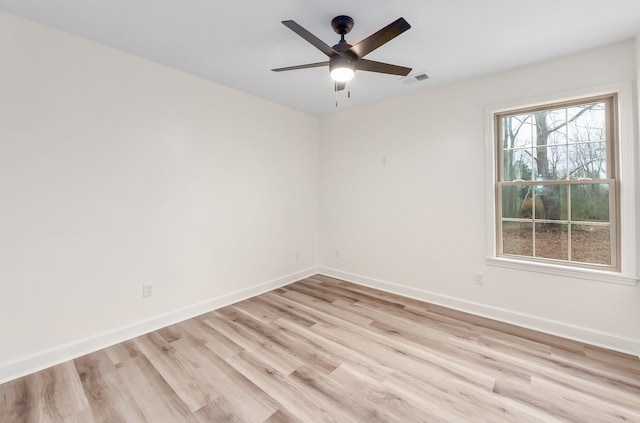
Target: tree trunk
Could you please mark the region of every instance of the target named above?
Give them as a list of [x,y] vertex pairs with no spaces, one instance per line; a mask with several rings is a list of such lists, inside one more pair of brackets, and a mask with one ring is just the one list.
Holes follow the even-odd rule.
[[[536,152],[535,152],[537,168],[536,179],[549,180],[550,176],[547,145],[549,136],[552,131],[548,126],[547,119],[547,112],[542,111],[534,114],[536,125],[537,134],[536,139]],[[540,215],[547,219],[556,220],[560,218],[559,201],[557,193],[553,186],[547,185],[538,195],[543,203],[544,209],[544,213]]]
[[550,133],[546,118],[547,114],[546,112],[538,112],[534,114],[536,125],[536,143],[537,151],[535,152],[537,168],[537,179],[549,180],[550,177],[547,150],[546,146],[548,137]]

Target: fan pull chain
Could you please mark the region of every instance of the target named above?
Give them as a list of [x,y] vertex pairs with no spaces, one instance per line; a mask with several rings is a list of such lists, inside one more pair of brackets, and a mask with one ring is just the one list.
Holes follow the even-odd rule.
[[[339,103],[338,101],[339,95],[339,91],[335,90],[334,90],[335,98],[335,106],[336,108],[339,107]],[[347,92],[347,98],[350,99],[351,97],[351,95],[350,86],[348,82],[346,85],[345,83],[345,89]],[[337,88],[337,82],[334,82],[334,89],[336,88]]]

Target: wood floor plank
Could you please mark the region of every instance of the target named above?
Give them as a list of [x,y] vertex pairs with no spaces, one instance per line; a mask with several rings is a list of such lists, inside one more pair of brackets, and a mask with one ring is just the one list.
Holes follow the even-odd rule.
[[302,304],[311,305],[314,310],[321,311],[327,315],[362,326],[367,326],[374,321],[370,318],[346,309],[337,307],[332,303],[328,303],[323,300],[319,300],[309,295],[307,290],[292,290],[287,292],[284,296]]
[[330,374],[330,378],[341,386],[348,388],[360,396],[360,400],[379,413],[386,417],[386,421],[429,422],[433,423],[442,422],[450,422],[450,415],[444,416],[430,409],[426,409],[418,404],[414,399],[387,385],[359,372],[357,368],[345,363]]
[[[0,389],[0,423],[3,423],[9,421],[9,406],[8,402],[9,392],[9,387],[4,389]],[[4,385],[10,386],[11,382],[8,382]]]
[[[225,314],[220,314],[209,318],[205,322],[234,342],[241,346],[244,350],[258,353],[263,360],[283,374],[289,374],[303,364],[296,356],[291,355],[268,340],[264,340],[257,337],[252,329],[225,318]],[[227,316],[231,315],[232,310],[228,310]]]
[[[295,303],[293,304],[281,301],[283,298],[281,294],[277,294],[273,291],[261,295],[260,297],[254,299],[254,300],[263,302],[267,306],[278,313],[281,319],[295,322],[301,326],[309,327],[318,322],[313,315],[297,308]],[[283,293],[287,291],[282,290]]]
[[338,383],[333,379],[321,374],[315,372],[310,368],[306,367],[302,367],[293,372],[290,378],[296,383],[307,387],[315,394],[320,395],[327,404],[339,409],[346,415],[350,415],[353,421],[382,422],[393,421],[393,415],[386,409],[365,400],[362,396],[360,390],[362,388],[353,383]]
[[341,411],[337,410],[317,393],[292,379],[286,377],[260,360],[249,352],[243,352],[227,361],[232,366],[264,391],[269,392],[272,397],[300,421],[355,422],[353,418]]
[[42,371],[0,385],[0,423],[199,422],[288,423],[295,422],[519,422],[640,422],[640,359],[634,357],[435,305],[320,275],[309,278],[110,347]]
[[241,311],[251,316],[262,323],[267,324],[271,323],[281,317],[281,314],[274,310],[270,307],[266,305],[258,299],[254,298],[242,302]]
[[18,422],[41,421],[40,416],[37,415],[38,411],[37,400],[38,402],[36,387],[37,387],[36,374],[33,374],[8,382],[2,385],[2,397],[3,401],[6,405],[5,409],[0,411],[0,415],[3,416],[2,422]]
[[596,373],[601,377],[613,378],[625,381],[632,384],[640,385],[640,370],[629,368],[623,363],[626,359],[617,364],[591,357],[589,354],[582,355],[574,354],[565,350],[551,349],[551,358],[567,364],[568,365],[582,368],[586,371],[590,371]]
[[[507,360],[517,364],[522,368],[527,369],[534,376],[546,378],[560,385],[571,386],[574,390],[579,391],[593,389],[600,398],[610,398],[616,400],[621,396],[629,396],[640,398],[640,380],[626,379],[622,380],[615,375],[600,375],[592,369],[570,365],[566,362],[551,358],[540,357],[524,353],[519,355],[511,355],[494,348],[494,353],[499,360]],[[640,401],[636,402],[640,405]]]
[[[590,410],[590,405],[599,398],[593,396],[591,391],[580,389],[573,389],[573,387],[565,385],[559,385],[545,378],[532,377],[531,387],[542,392],[555,392],[564,400],[559,403],[564,403],[568,404],[573,408],[577,408],[581,410],[588,410],[589,418],[596,420],[607,421],[640,421],[640,402],[637,397],[634,401],[624,404],[610,402],[604,403],[596,410]],[[571,415],[575,414],[572,410]]]
[[180,354],[176,353],[175,348],[168,343],[158,333],[151,333],[137,338],[134,341],[139,350],[142,352],[172,389],[187,406],[191,412],[198,410],[217,397],[219,393],[209,386],[198,384],[199,370],[187,359]]
[[[428,347],[429,351],[440,358],[462,366],[466,366],[496,378],[519,378],[530,382],[530,375],[528,371],[507,360],[495,360],[491,350],[477,344],[473,338],[466,336],[459,337],[444,333],[440,334],[434,329],[425,328],[424,322],[414,319],[409,319],[401,313],[391,316],[365,307],[363,310],[377,320],[368,328],[382,335],[401,340],[405,344],[418,348]],[[355,310],[362,309],[362,304],[354,305]]]
[[147,421],[152,422],[160,421],[197,422],[187,406],[165,380],[147,358],[144,354],[134,358],[126,360],[119,365],[117,369]]
[[52,409],[57,409],[58,415],[70,420],[72,416],[82,416],[90,407],[84,392],[81,380],[72,362],[66,362],[45,370],[43,374],[49,374],[51,378],[45,385],[45,397],[48,402],[47,406]]
[[599,360],[603,362],[613,364],[617,367],[623,367],[628,370],[632,370],[636,375],[640,370],[640,361],[637,357],[622,353],[616,352],[593,346],[585,345],[584,348],[586,356],[592,358]]
[[272,414],[264,423],[294,423],[300,420],[283,409],[279,409],[279,410]]
[[640,377],[636,377],[625,372],[621,373],[620,369],[606,371],[607,367],[602,367],[602,363],[598,362],[590,367],[586,358],[567,360],[564,355],[562,359],[555,356],[541,356],[525,351],[519,351],[517,355],[504,346],[501,342],[493,341],[483,338],[482,343],[489,346],[496,356],[496,360],[508,361],[528,370],[531,375],[549,380],[560,385],[570,386],[577,391],[593,391],[597,397],[622,404],[630,402],[640,408],[640,401],[635,400],[640,397]]
[[[331,338],[338,342],[348,342],[351,348],[358,349],[360,345],[366,345],[366,349],[360,351],[364,353],[375,350],[377,356],[389,355],[388,362],[393,362],[396,366],[401,362],[405,362],[408,367],[415,366],[420,364],[431,366],[433,371],[437,367],[445,372],[449,372],[454,368],[460,371],[457,375],[475,383],[481,384],[490,390],[493,386],[493,379],[471,368],[459,365],[451,360],[443,359],[434,354],[403,341],[391,342],[389,337],[371,330],[363,330],[347,321],[340,320],[336,324],[336,319],[320,311],[324,307],[312,301],[310,307],[317,308],[316,312],[322,316],[322,320],[331,323],[325,324],[317,324],[312,327],[315,331],[321,331],[324,336]],[[415,354],[407,360],[406,356],[410,354]]]
[[70,420],[86,412],[89,408],[79,377],[72,362],[67,362],[60,365],[42,371],[24,378],[23,383],[14,384],[17,390],[12,390],[16,396],[12,399],[8,398],[7,411],[9,415],[18,415],[23,407],[27,407],[30,411],[27,420],[34,419],[45,422],[53,421]]
[[319,290],[325,293],[330,294],[336,297],[332,303],[340,302],[344,304],[349,304],[353,305],[361,300],[361,297],[353,294],[343,289],[339,289],[334,283],[326,283],[313,277],[310,277],[297,283],[312,290]]
[[126,421],[131,422],[147,422],[127,387],[104,351],[99,351],[73,360],[84,391],[96,422]]
[[189,344],[187,340],[182,340],[173,344],[177,351],[197,364],[199,371],[199,384],[213,386],[223,399],[216,398],[213,402],[228,414],[248,423],[253,422],[261,423],[278,409],[278,405],[272,398],[237,371],[225,361],[203,345],[197,344]]
[[360,372],[376,380],[381,381],[387,377],[393,372],[393,368],[384,365],[374,358],[371,358],[367,355],[354,350],[314,332],[308,328],[300,327],[296,324],[283,319],[274,322],[285,328],[288,332],[293,334],[305,345],[312,348],[321,354],[329,356],[342,363],[348,363],[358,368]]
[[127,360],[137,356],[138,352],[134,345],[132,341],[126,341],[106,348],[105,352],[109,357],[114,365],[117,365]]
[[201,343],[206,346],[219,356],[223,358],[231,357],[240,352],[244,349],[236,344],[207,324],[202,320],[204,317],[200,318],[196,318],[181,322],[185,332],[189,334],[191,338]]
[[294,356],[298,359],[296,369],[303,365],[307,365],[322,373],[328,374],[341,364],[341,359],[332,355],[311,343],[301,343],[299,337],[290,335],[287,328],[279,324],[280,319],[268,324],[265,324],[253,318],[251,314],[242,315],[242,307],[232,308],[239,313],[233,314],[234,321],[251,330],[252,335],[263,348],[278,350],[283,355]]
[[457,379],[481,387],[488,391],[492,390],[496,378],[481,373],[470,367],[465,368],[452,362],[445,361],[430,353],[426,349],[422,351],[412,347],[407,344],[395,342],[381,343],[379,339],[375,341],[372,338],[378,335],[370,331],[365,335],[354,331],[322,324],[318,324],[313,327],[314,332],[368,356],[391,368],[411,374],[418,374],[425,382],[439,386],[446,391],[446,384],[448,380]]
[[[617,411],[612,413],[608,405],[603,403],[601,407],[594,409],[590,403],[582,401],[578,401],[574,395],[567,397],[565,392],[558,389],[550,390],[544,389],[535,384],[528,385],[524,385],[517,383],[500,381],[496,383],[494,390],[496,394],[542,411],[557,417],[563,421],[589,422],[593,421],[598,422],[613,422],[618,421],[631,422],[640,420],[633,418],[628,418],[629,412],[618,407],[613,408]],[[551,394],[554,398],[553,402],[546,400]]]

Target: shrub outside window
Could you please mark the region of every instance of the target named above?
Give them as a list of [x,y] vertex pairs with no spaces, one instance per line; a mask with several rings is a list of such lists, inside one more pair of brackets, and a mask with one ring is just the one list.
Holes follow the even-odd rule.
[[501,112],[495,115],[497,156],[496,211],[496,256],[528,261],[553,263],[578,267],[611,270],[620,270],[618,211],[618,195],[616,160],[616,94],[562,103],[558,103],[532,108]]

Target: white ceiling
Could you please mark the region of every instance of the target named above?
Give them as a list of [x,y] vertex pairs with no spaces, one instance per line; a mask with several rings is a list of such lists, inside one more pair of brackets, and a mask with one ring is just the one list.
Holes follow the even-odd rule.
[[[0,0],[1,9],[251,94],[315,115],[322,115],[378,101],[485,74],[516,67],[632,38],[640,33],[640,0],[350,0],[235,0]],[[275,73],[269,69],[326,60],[326,56],[281,24],[282,20],[292,19],[332,46],[340,39],[330,26],[331,18],[342,13],[355,19],[355,26],[346,39],[352,45],[401,16],[412,25],[411,29],[367,56],[370,59],[414,68],[412,74],[426,72],[430,80],[408,84],[399,77],[359,71],[351,85],[351,98],[346,98],[346,91],[339,94],[336,108],[336,96],[327,68],[321,68]]]

